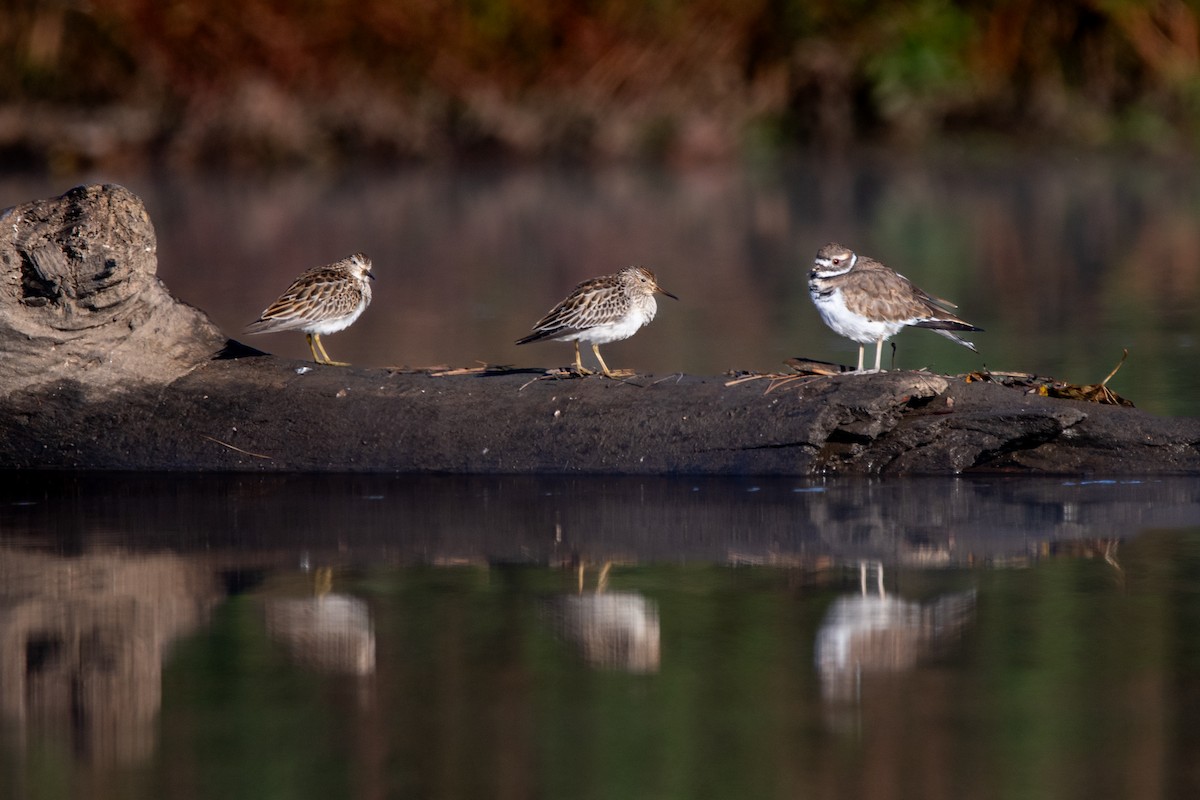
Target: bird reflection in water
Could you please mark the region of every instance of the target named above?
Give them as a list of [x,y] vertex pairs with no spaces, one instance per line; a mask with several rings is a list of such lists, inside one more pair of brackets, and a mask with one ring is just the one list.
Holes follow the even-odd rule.
[[322,568],[315,571],[314,596],[305,598],[271,598],[265,602],[267,631],[272,638],[284,644],[297,662],[323,672],[364,676],[372,674],[375,668],[375,639],[368,606],[363,600],[347,595],[332,592],[332,569]]
[[901,673],[915,668],[919,662],[935,656],[970,623],[975,607],[975,590],[944,595],[923,604],[888,595],[884,586],[883,565],[878,562],[860,562],[860,594],[839,597],[831,605],[817,633],[815,659],[824,698],[829,703],[861,703],[864,676]]
[[578,572],[579,594],[558,597],[549,604],[549,611],[557,633],[565,640],[574,644],[588,664],[596,667],[621,670],[633,673],[656,673],[660,666],[660,625],[657,605],[640,593],[629,591],[607,591],[611,563],[606,563],[600,571],[595,592],[585,592],[585,569],[581,565]]

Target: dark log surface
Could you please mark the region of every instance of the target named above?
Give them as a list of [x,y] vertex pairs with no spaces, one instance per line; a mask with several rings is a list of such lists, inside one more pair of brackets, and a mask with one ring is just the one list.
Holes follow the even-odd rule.
[[5,211],[0,268],[0,467],[95,468],[99,469],[664,474],[946,474],[981,471],[1075,474],[1200,473],[1200,419],[1158,417],[1133,409],[1035,396],[997,385],[911,371],[813,378],[772,386],[767,380],[727,385],[727,377],[639,376],[626,380],[545,378],[539,369],[449,375],[319,366],[267,356],[228,340],[198,311],[173,299],[155,276],[154,232],[140,200],[120,186],[93,186]]

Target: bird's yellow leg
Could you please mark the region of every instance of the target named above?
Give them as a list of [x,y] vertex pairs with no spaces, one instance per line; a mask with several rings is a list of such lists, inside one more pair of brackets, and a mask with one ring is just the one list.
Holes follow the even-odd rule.
[[597,343],[592,345],[593,352],[602,368],[604,377],[613,378],[628,377],[634,374],[632,370],[625,370],[611,371],[607,366],[600,354]]
[[325,349],[320,339],[320,335],[315,333],[311,335],[317,349],[319,349],[323,359],[318,359],[318,363],[336,366],[349,366],[349,362],[341,362],[332,360]]
[[313,357],[314,362],[320,364],[324,363],[321,356],[317,350],[314,341],[314,334],[308,333],[310,334],[306,334],[306,339]]
[[575,368],[578,373],[582,375],[590,375],[594,373],[590,370],[586,369],[582,364],[578,340],[574,340],[575,360]]

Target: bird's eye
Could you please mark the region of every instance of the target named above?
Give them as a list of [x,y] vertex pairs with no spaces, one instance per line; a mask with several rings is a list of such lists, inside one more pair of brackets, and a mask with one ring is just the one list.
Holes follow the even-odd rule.
[[837,265],[841,263],[841,259],[837,258],[832,258],[832,263],[833,265]]

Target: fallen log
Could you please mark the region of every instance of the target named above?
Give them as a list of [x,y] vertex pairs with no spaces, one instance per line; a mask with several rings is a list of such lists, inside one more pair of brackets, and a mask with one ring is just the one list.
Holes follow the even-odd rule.
[[1026,394],[999,384],[917,372],[816,376],[773,383],[690,376],[565,379],[539,370],[489,369],[438,372],[324,367],[270,356],[228,339],[199,311],[175,300],[156,277],[155,233],[140,199],[120,186],[90,186],[4,211],[0,259],[0,467],[147,470],[341,471],[460,473],[733,474],[950,474],[986,471],[1068,474],[1200,473],[1200,419],[1157,417],[1135,409]]

